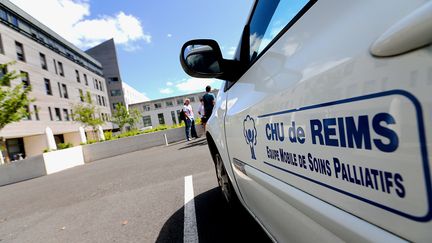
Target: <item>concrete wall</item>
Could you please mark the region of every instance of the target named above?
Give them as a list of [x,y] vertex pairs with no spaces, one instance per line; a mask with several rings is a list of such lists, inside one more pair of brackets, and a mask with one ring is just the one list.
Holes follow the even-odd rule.
[[80,134],[79,132],[75,132],[71,133],[65,133],[64,136],[65,143],[71,143],[74,145],[72,146],[76,146],[80,145],[81,141]]
[[18,182],[42,176],[57,172],[80,165],[84,164],[83,152],[81,146],[66,149],[45,153],[25,159],[2,165],[0,165],[0,186]]
[[[78,146],[71,148],[50,152],[7,164],[0,165],[0,186],[30,179],[57,172],[80,165],[98,160],[148,148],[165,144],[164,133],[169,143],[177,142],[185,139],[185,128],[172,129],[130,137],[120,139],[116,140],[82,146]],[[203,136],[204,131],[201,126],[196,126],[197,132],[199,136]]]
[[[97,143],[83,146],[83,152],[85,164],[94,161],[119,155],[152,147],[163,145],[165,144],[164,134],[166,134],[168,142],[169,143],[185,140],[185,129],[183,126],[182,128],[172,129],[130,137],[128,137],[110,141],[106,141],[102,143]],[[196,126],[197,131],[198,135],[203,135],[203,130],[201,126]]]
[[43,155],[35,156],[24,160],[16,161],[15,162],[3,165],[0,165],[0,186],[18,182],[46,175],[46,172]]
[[51,174],[57,172],[70,168],[80,165],[84,165],[84,160],[83,155],[82,146],[79,146],[66,149],[45,153],[43,155],[46,171],[47,174]]
[[24,144],[24,148],[26,153],[26,157],[31,157],[37,155],[39,155],[43,153],[44,149],[48,148],[47,139],[46,134],[41,134],[43,135],[38,135],[26,137],[23,138]]

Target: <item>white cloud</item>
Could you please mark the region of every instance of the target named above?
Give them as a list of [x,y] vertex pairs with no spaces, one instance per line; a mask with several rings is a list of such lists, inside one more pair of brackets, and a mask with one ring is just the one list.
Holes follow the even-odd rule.
[[162,94],[170,94],[174,92],[172,89],[168,88],[162,88],[164,89],[160,89],[159,92]]
[[263,40],[262,36],[258,36],[257,32],[252,35],[250,35],[250,48],[251,50],[255,50],[256,53],[260,53],[271,41],[272,40],[268,38],[264,38]]
[[172,37],[172,34],[168,33],[170,34],[167,34],[167,37],[170,38]]
[[194,78],[190,78],[186,80],[175,85],[178,90],[184,92],[188,92],[205,91],[205,87],[208,85],[210,85],[216,82],[216,80],[214,79],[202,79]]
[[172,82],[167,82],[166,84],[167,86],[171,86],[175,84]]
[[82,48],[88,48],[108,39],[113,38],[117,44],[123,45],[128,50],[135,50],[139,48],[139,42],[151,43],[151,35],[144,33],[140,20],[136,17],[125,13],[121,11],[113,16],[99,16],[94,18],[90,18],[90,2],[87,0],[41,0],[37,1],[19,0],[12,0],[13,3],[34,17],[64,38],[76,45]]

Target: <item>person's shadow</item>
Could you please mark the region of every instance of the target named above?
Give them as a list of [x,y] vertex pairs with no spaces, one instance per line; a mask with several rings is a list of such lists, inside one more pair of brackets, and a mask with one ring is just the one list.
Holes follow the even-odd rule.
[[[234,210],[228,207],[219,188],[216,187],[212,189],[200,194],[195,197],[195,207],[199,242],[272,242],[259,225],[243,207],[239,207]],[[162,228],[156,241],[157,243],[176,242],[183,242],[184,218],[184,207],[181,207],[166,221]]]
[[204,146],[208,144],[206,138],[200,138],[193,140],[184,144],[186,145],[178,149],[179,150],[181,150],[193,147],[200,146]]

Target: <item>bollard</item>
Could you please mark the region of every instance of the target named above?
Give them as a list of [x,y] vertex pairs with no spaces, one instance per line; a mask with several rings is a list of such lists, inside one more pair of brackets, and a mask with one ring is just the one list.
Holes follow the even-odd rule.
[[168,146],[168,142],[166,134],[164,134],[164,137],[166,146]]

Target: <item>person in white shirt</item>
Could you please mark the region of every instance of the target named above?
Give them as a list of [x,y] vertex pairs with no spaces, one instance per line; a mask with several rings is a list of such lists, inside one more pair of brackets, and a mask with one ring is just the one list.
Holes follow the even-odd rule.
[[191,136],[195,138],[198,138],[195,127],[194,114],[192,108],[191,104],[190,106],[190,100],[185,98],[183,110],[185,114],[185,126],[186,138],[189,142],[191,140]]

